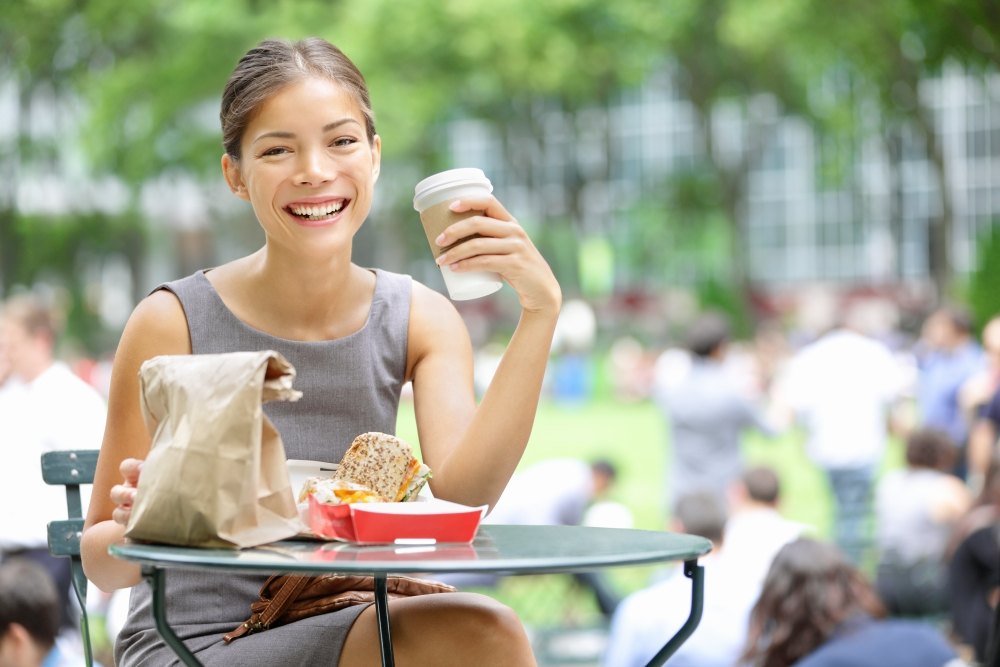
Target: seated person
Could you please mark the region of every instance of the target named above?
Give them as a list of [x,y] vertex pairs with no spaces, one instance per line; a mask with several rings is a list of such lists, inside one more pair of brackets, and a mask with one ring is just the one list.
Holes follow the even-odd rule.
[[[601,459],[588,463],[582,460],[570,458],[560,458],[540,461],[514,474],[498,500],[484,520],[488,524],[539,525],[582,525],[588,508],[595,501],[604,497],[616,479],[617,471],[612,462]],[[620,599],[601,572],[585,572],[572,575],[578,583],[592,592],[599,611],[609,619]],[[445,574],[436,579],[460,587],[486,587],[496,585],[502,577],[491,574]]]
[[63,646],[56,641],[59,633],[62,606],[53,579],[43,567],[25,558],[13,558],[0,565],[0,667],[66,667],[83,664],[82,656],[73,655]]
[[906,468],[887,473],[878,486],[876,501],[876,539],[880,554],[875,587],[891,615],[916,616],[943,613],[947,608],[944,554],[955,523],[968,509],[972,500],[965,486],[959,478],[951,474],[956,449],[944,432],[929,429],[920,429],[910,434],[906,443]]
[[[704,610],[701,622],[691,636],[666,664],[672,667],[731,667],[738,658],[745,639],[748,614],[759,590],[752,578],[746,575],[738,558],[728,558],[728,549],[723,540],[726,519],[724,510],[715,493],[706,491],[682,496],[676,504],[671,530],[705,537],[713,543],[713,551],[699,560],[705,569]],[[678,564],[669,578],[625,598],[614,615],[604,662],[605,667],[641,667],[648,663],[688,619],[691,583]]]
[[955,652],[941,634],[932,626],[914,621],[883,618],[885,610],[872,586],[834,545],[807,538],[801,538],[784,546],[774,559],[757,602],[751,613],[744,662],[749,667],[834,667],[845,665],[853,667],[943,667],[956,658]]
[[739,558],[744,572],[762,584],[774,556],[780,548],[809,530],[808,526],[784,518],[779,512],[780,496],[780,481],[773,469],[763,466],[756,466],[746,471],[730,489],[730,514],[726,526],[724,540],[727,556]]
[[978,664],[991,664],[985,662],[992,623],[1000,605],[1000,520],[993,524],[977,529],[960,543],[949,564],[947,589],[951,607],[952,629],[958,641],[969,649]]

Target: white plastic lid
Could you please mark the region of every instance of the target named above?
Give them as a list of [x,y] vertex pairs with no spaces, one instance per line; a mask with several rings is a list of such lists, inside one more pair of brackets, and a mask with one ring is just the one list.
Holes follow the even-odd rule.
[[485,186],[488,192],[492,192],[492,184],[480,168],[457,168],[440,172],[424,179],[417,183],[414,190],[414,208],[419,209],[418,200],[432,196],[446,189],[471,185]]

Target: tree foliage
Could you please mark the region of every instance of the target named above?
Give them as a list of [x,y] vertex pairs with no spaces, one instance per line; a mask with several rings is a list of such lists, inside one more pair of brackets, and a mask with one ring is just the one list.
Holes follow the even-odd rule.
[[[478,118],[500,139],[507,161],[534,185],[539,211],[546,211],[539,158],[554,146],[540,118],[552,112],[567,117],[567,210],[550,214],[539,237],[568,285],[579,275],[578,239],[615,235],[614,253],[634,267],[636,276],[662,269],[658,248],[689,248],[688,259],[718,254],[720,229],[733,256],[723,259],[713,279],[727,275],[745,297],[753,288],[740,249],[746,221],[747,177],[775,129],[775,112],[759,100],[775,99],[778,114],[802,117],[839,149],[826,151],[822,177],[849,180],[859,140],[873,125],[889,146],[904,128],[918,130],[937,169],[943,211],[933,241],[939,282],[948,279],[949,206],[947,163],[940,157],[937,130],[920,94],[920,81],[955,61],[971,71],[995,71],[1000,61],[1000,9],[977,0],[905,0],[824,2],[809,0],[674,0],[667,5],[649,0],[495,0],[486,4],[477,0],[147,0],[125,3],[108,0],[22,0],[0,4],[0,82],[12,87],[17,108],[13,129],[0,137],[0,292],[64,266],[69,281],[100,253],[124,254],[136,272],[145,258],[147,222],[138,214],[140,189],[151,180],[175,173],[215,181],[221,149],[217,114],[220,91],[238,56],[263,37],[320,35],[339,45],[357,62],[370,84],[386,161],[409,174],[423,174],[447,165],[446,123],[457,118]],[[594,138],[594,128],[576,121],[592,109],[607,109],[626,91],[667,67],[697,117],[697,149],[691,163],[666,179],[660,193],[604,220],[588,218],[584,196],[588,181],[613,179],[611,158],[595,171],[585,164],[578,147]],[[113,175],[128,186],[128,209],[122,214],[80,213],[39,218],[17,210],[18,183],[66,160],[67,148],[91,176]],[[714,120],[721,106],[738,110],[750,128],[739,154],[726,153],[714,132]],[[74,109],[73,120],[54,133],[39,131],[35,106],[54,99]],[[402,220],[410,205],[402,195],[383,206]],[[606,155],[616,152],[607,123],[596,131]],[[859,114],[861,99],[875,104],[875,114]],[[398,234],[420,245],[419,234]]]

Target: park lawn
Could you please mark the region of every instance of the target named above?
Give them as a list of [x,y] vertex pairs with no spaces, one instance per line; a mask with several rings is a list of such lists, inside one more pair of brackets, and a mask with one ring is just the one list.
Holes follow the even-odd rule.
[[[664,529],[668,520],[664,506],[666,462],[669,447],[665,423],[652,402],[623,403],[610,399],[596,399],[580,404],[562,404],[544,399],[539,408],[531,438],[520,467],[548,458],[575,457],[588,460],[602,456],[611,460],[618,466],[619,478],[610,498],[626,505],[633,512],[636,528]],[[748,434],[743,444],[748,462],[773,466],[782,482],[782,511],[788,518],[813,526],[816,536],[826,538],[830,535],[832,509],[830,495],[824,476],[805,456],[802,432],[795,430],[776,438],[767,438],[758,434]],[[539,587],[539,576],[510,579],[499,592],[489,591],[517,610],[525,622],[545,625],[563,622],[586,622],[596,617],[596,609],[585,595],[573,595],[564,576]],[[612,581],[623,594],[645,586],[658,569],[650,566],[612,570]],[[403,401],[400,406],[397,434],[415,445],[418,441],[411,402]],[[898,443],[893,443],[886,458],[886,469],[899,466],[901,457]],[[569,599],[555,608],[551,601]]]

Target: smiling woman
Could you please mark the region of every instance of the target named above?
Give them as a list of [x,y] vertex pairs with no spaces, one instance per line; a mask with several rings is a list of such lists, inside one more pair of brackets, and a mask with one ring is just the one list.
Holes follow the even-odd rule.
[[[422,460],[436,471],[432,484],[435,497],[469,505],[494,504],[520,459],[531,430],[562,294],[550,268],[513,216],[492,195],[459,200],[452,209],[476,212],[449,228],[437,241],[443,247],[473,235],[476,241],[449,248],[444,255],[454,271],[495,271],[516,290],[522,307],[520,322],[488,391],[477,407],[472,385],[472,352],[468,333],[455,308],[444,297],[404,275],[352,263],[352,240],[369,214],[380,167],[381,145],[364,80],[351,61],[330,43],[314,38],[298,42],[264,41],[238,62],[222,96],[223,174],[234,195],[249,202],[265,234],[264,246],[250,255],[158,287],[137,306],[124,330],[115,358],[107,425],[82,545],[87,576],[103,590],[133,586],[128,621],[117,639],[117,665],[168,664],[175,659],[152,625],[150,590],[136,567],[108,556],[108,546],[123,540],[143,461],[151,444],[139,406],[138,370],[144,361],[158,355],[277,350],[295,365],[301,401],[264,407],[281,434],[290,459],[339,460],[357,434],[374,431],[393,434],[402,385],[411,380]],[[226,645],[221,636],[245,619],[264,579],[253,576],[172,572],[167,615],[187,645],[205,665],[310,664],[368,665],[378,662],[378,635],[374,608],[354,607],[293,623]],[[464,665],[532,665],[534,661],[521,623],[509,609],[482,595],[453,593],[391,601],[394,652],[403,664]]]

